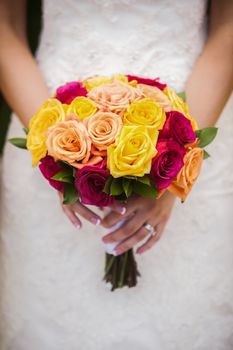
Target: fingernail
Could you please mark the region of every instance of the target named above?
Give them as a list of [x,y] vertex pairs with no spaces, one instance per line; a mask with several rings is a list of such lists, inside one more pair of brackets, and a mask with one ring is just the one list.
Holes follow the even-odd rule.
[[78,229],[82,228],[81,227],[80,223],[75,223],[74,226]]
[[145,251],[136,251],[136,254],[142,255],[144,252]]
[[121,206],[123,207],[118,207],[117,210],[121,215],[124,215],[126,212],[126,207],[125,207]]
[[122,254],[121,250],[119,250],[115,249],[114,251],[113,249],[113,255],[118,256]]
[[100,225],[101,221],[99,218],[97,218],[93,217],[92,219],[91,217],[91,222],[95,225]]

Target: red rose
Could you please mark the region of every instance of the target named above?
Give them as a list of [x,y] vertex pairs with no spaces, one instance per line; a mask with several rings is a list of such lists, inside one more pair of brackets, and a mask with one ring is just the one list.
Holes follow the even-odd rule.
[[77,176],[75,181],[75,185],[82,203],[89,205],[95,205],[99,207],[105,207],[110,205],[114,203],[114,198],[108,194],[103,191],[106,182],[110,174],[108,170],[101,168],[101,166],[85,166],[77,171]]
[[184,164],[183,159],[185,154],[185,150],[178,142],[171,140],[166,141],[159,141],[156,146],[158,152],[156,156],[152,161],[152,165],[150,175],[151,179],[155,185],[158,190],[166,189],[172,182],[174,180]]
[[160,132],[159,137],[160,140],[167,139],[172,139],[178,142],[182,145],[194,142],[196,138],[196,135],[192,127],[190,120],[186,118],[183,114],[177,111],[173,111],[166,113],[167,119],[165,123],[162,131]]
[[87,89],[85,88],[81,82],[69,82],[64,85],[60,86],[56,91],[56,98],[62,103],[70,104],[73,100],[74,98],[78,96],[82,96],[86,97],[87,93]]
[[58,163],[54,161],[53,157],[47,155],[47,156],[41,159],[39,167],[41,172],[45,178],[49,181],[50,185],[60,192],[63,192],[64,190],[64,183],[51,179],[51,178],[63,169]]
[[160,82],[159,83],[159,78],[153,79],[145,78],[131,75],[127,75],[128,81],[136,80],[138,84],[143,84],[153,86],[155,86],[161,90],[163,90],[165,89],[167,85]]

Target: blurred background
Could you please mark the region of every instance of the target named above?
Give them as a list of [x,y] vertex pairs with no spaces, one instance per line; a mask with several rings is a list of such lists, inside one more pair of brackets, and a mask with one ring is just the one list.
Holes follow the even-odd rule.
[[[30,46],[33,53],[35,53],[38,43],[41,26],[41,0],[28,0],[27,11],[27,33]],[[5,101],[2,95],[0,93],[0,155],[2,153],[6,137],[7,130],[10,120],[11,111],[9,107]]]

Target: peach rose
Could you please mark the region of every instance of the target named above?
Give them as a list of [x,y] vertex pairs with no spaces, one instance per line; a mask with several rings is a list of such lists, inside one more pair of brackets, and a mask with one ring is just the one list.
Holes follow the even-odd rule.
[[169,186],[169,190],[180,198],[183,203],[184,201],[191,190],[193,186],[199,175],[201,169],[203,158],[203,156],[204,152],[202,148],[194,147],[196,148],[190,148],[190,149],[186,154],[184,158],[184,165],[183,167],[178,174],[176,180]]
[[127,107],[130,103],[143,97],[142,92],[137,88],[125,83],[118,80],[116,80],[111,83],[106,83],[94,88],[90,91],[88,93],[87,97],[96,103],[99,108],[104,111],[108,111],[113,112],[118,114],[123,112]]
[[94,146],[95,146],[97,150],[102,151],[106,151],[109,145],[115,142],[116,138],[120,132],[123,124],[120,116],[114,113],[110,112],[103,112],[101,111],[90,117],[85,119],[84,122],[88,131],[90,137]]
[[158,88],[155,86],[151,86],[143,84],[138,84],[137,86],[141,91],[143,95],[145,98],[149,98],[151,99],[157,104],[166,112],[168,112],[172,110],[172,104],[168,97]]
[[80,168],[85,165],[96,164],[103,159],[98,157],[91,158],[91,140],[89,136],[86,128],[84,124],[76,119],[75,121],[71,118],[63,122],[58,123],[48,129],[47,139],[46,144],[47,144],[48,154],[52,156],[56,160],[61,160],[67,162],[76,168]]

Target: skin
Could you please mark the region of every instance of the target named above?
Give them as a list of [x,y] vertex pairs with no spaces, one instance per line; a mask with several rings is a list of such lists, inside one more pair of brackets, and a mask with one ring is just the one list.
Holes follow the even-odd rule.
[[[208,36],[204,50],[194,66],[186,85],[187,100],[191,113],[195,116],[200,128],[214,125],[219,117],[232,90],[233,80],[233,67],[232,63],[233,53],[233,1],[225,0],[212,0]],[[26,0],[0,0],[0,35],[1,39],[0,62],[0,90],[11,107],[24,125],[28,126],[29,120],[45,100],[49,97],[50,93],[38,66],[29,49],[26,36]],[[96,225],[101,224],[105,227],[109,227],[123,218],[127,218],[127,223],[121,228],[103,238],[104,242],[117,242],[124,239],[124,243],[119,244],[116,250],[116,254],[120,254],[149,237],[136,251],[142,253],[149,249],[159,240],[170,217],[175,201],[174,195],[166,191],[160,199],[152,199],[133,197],[126,203],[117,203],[103,220],[98,216],[79,202],[72,205],[63,205],[61,193],[59,196],[64,213],[75,227],[80,228],[81,224],[80,216]],[[157,233],[153,236],[149,236],[147,230],[143,227],[143,223],[150,223],[155,229]],[[36,87],[36,93],[32,87]]]

